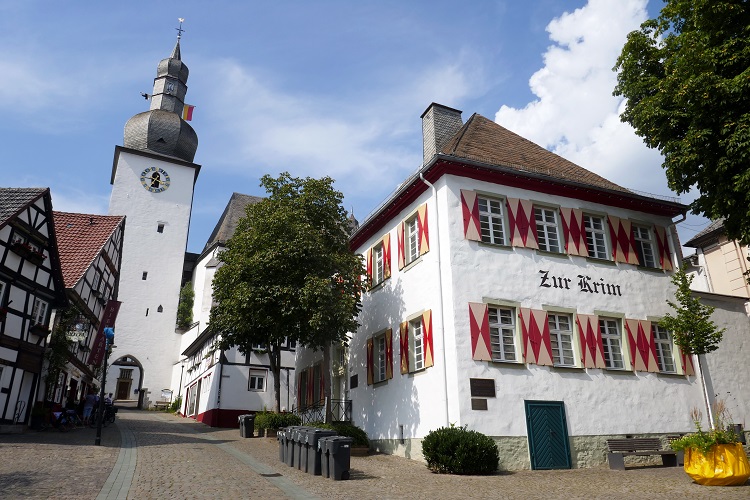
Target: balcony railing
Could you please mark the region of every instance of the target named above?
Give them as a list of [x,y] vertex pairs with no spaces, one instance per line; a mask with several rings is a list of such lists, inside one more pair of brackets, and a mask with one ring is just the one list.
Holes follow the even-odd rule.
[[[325,400],[319,402],[302,408],[295,409],[292,411],[302,419],[302,425],[306,425],[317,422],[325,422]],[[352,400],[331,399],[331,414],[332,422],[346,422],[350,423],[352,420]]]

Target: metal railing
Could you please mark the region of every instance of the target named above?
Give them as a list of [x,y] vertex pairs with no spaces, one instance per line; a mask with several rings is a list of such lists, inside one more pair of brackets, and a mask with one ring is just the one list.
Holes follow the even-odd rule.
[[[302,425],[318,422],[325,422],[325,399],[317,403],[301,408],[293,409],[292,412],[300,417],[302,421]],[[331,399],[331,412],[332,422],[352,422],[352,400]]]

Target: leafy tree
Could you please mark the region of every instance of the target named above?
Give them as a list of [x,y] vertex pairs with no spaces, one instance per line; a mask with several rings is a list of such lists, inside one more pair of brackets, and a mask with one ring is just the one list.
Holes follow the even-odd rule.
[[[333,179],[294,178],[283,172],[277,179],[267,175],[260,180],[269,197],[246,208],[246,216],[239,221],[237,229],[218,258],[223,263],[214,276],[213,289],[217,305],[211,310],[210,325],[221,334],[220,348],[238,347],[241,353],[250,354],[253,345],[261,344],[265,346],[274,380],[275,412],[280,408],[280,375],[281,347],[287,339],[314,349],[323,348],[324,359],[330,360],[329,345],[347,340],[345,335],[358,327],[356,319],[361,307],[360,296],[361,277],[364,273],[361,259],[349,250],[347,213],[342,207],[343,194],[333,188]],[[330,380],[326,377],[325,393],[330,395]]]
[[614,68],[618,73],[618,83],[613,93],[628,99],[621,120],[630,124],[649,147],[658,149],[663,155],[669,187],[679,194],[686,193],[695,185],[701,195],[690,205],[693,212],[714,219],[725,217],[724,225],[730,238],[750,243],[750,98],[750,4],[745,0],[667,0],[659,16],[643,23],[639,30],[630,33]]
[[676,315],[666,314],[659,324],[673,332],[674,342],[684,353],[697,355],[699,372],[710,424],[713,425],[713,421],[700,356],[716,350],[723,336],[725,329],[718,329],[714,322],[710,319],[715,308],[701,303],[699,298],[695,297],[690,287],[693,277],[686,274],[683,266],[672,277],[672,282],[677,288],[675,295],[676,302],[667,300],[668,305],[673,308]]
[[192,309],[193,309],[195,293],[192,287],[192,283],[188,282],[183,287],[180,292],[177,314],[177,328],[186,329],[192,324],[193,320]]
[[57,324],[52,330],[49,343],[44,353],[44,357],[47,363],[46,372],[44,376],[45,388],[45,400],[51,400],[54,395],[54,391],[59,378],[60,373],[64,370],[70,358],[73,342],[68,339],[67,333],[74,329],[75,321],[80,313],[76,307],[72,307],[59,310]]

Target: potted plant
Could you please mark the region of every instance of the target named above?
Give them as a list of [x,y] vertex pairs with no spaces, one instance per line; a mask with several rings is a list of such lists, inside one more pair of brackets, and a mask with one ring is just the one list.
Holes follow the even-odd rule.
[[32,324],[29,328],[29,332],[35,335],[41,336],[45,336],[49,334],[50,332],[49,328],[46,326],[40,323],[35,323],[37,324]]
[[687,435],[671,443],[671,447],[677,451],[684,451],[684,471],[696,482],[701,485],[718,486],[743,485],[750,477],[750,464],[743,447],[738,438],[725,405],[724,401],[718,401],[714,406],[714,426],[707,432],[701,429],[702,413],[697,407],[690,412],[697,430],[696,433]]

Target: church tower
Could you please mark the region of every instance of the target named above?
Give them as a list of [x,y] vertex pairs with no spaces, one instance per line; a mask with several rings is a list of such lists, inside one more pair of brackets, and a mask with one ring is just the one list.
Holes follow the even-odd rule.
[[107,392],[114,392],[117,399],[140,399],[145,388],[151,392],[151,400],[159,399],[162,389],[170,388],[173,367],[179,360],[180,335],[174,331],[191,214],[194,185],[201,167],[193,162],[198,143],[195,131],[182,117],[188,78],[188,68],[181,60],[179,35],[172,54],[158,63],[149,110],[135,115],[125,124],[124,145],[115,147],[111,181],[113,185],[108,214],[126,215],[124,241],[118,298],[122,303],[116,322],[115,348],[110,358],[112,365],[107,376]]

